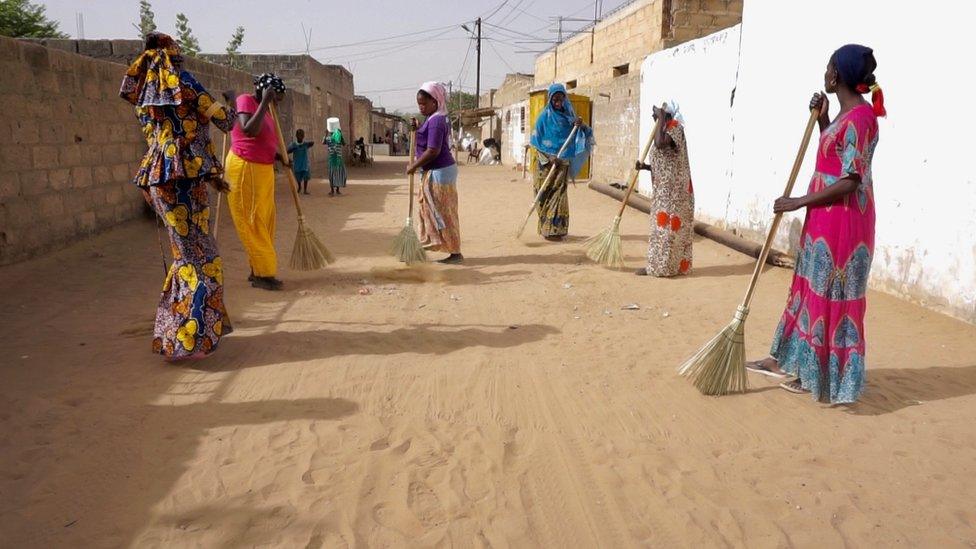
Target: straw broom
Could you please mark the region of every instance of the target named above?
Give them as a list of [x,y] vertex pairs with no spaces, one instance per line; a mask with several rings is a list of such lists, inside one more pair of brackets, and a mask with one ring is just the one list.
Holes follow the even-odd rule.
[[[414,203],[414,186],[415,176],[412,172],[409,176],[408,214],[405,225],[394,240],[392,248],[393,255],[400,261],[407,264],[424,263],[428,261],[425,251],[413,226],[412,218]],[[409,158],[413,160],[416,150],[416,131],[412,130],[410,135]]]
[[[328,264],[334,262],[334,258],[330,252],[305,223],[305,218],[302,212],[300,201],[297,191],[297,183],[292,169],[286,169],[290,183],[289,187],[294,201],[298,217],[298,229],[290,263],[291,268],[302,271],[310,271],[324,268]],[[278,138],[280,151],[283,156],[287,154],[285,145],[274,103],[268,106],[275,125]]]
[[[639,172],[635,167],[632,172],[628,188],[626,192],[617,215],[612,221],[609,227],[586,241],[585,246],[587,257],[600,264],[615,268],[623,267],[620,233],[619,228],[622,216],[627,206],[629,198],[636,186],[638,180]],[[643,148],[639,161],[643,162],[646,158],[663,121],[664,116],[659,116],[657,121]]]
[[579,126],[574,126],[569,135],[557,153],[547,176],[533,200],[532,205],[528,213],[518,229],[516,234],[516,238],[520,238],[529,220],[536,209],[543,194],[548,188],[553,179],[558,166],[559,158],[565,151],[575,136]]
[[[679,368],[678,373],[683,376],[689,377],[703,395],[723,395],[745,391],[747,387],[744,344],[745,340],[745,323],[760,274],[770,251],[776,231],[782,218],[782,212],[775,215],[760,253],[747,291],[731,322],[699,351]],[[819,115],[819,109],[813,109],[811,113],[784,192],[782,196],[790,196],[813,130]]]

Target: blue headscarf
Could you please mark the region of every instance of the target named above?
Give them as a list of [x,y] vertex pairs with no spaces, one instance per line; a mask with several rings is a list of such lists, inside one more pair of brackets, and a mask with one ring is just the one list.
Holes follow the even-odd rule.
[[[560,83],[553,83],[548,89],[546,106],[537,119],[530,143],[536,149],[549,155],[557,154],[562,145],[571,132],[577,116],[569,99],[565,86]],[[592,130],[588,127],[582,125],[577,132],[574,139],[559,158],[570,161],[570,175],[575,177],[586,162],[593,144]],[[552,98],[557,93],[562,93],[567,96],[560,111],[552,106]]]
[[874,72],[877,65],[872,48],[856,44],[848,44],[836,50],[832,57],[841,81],[853,90],[863,84],[869,86],[875,83]]

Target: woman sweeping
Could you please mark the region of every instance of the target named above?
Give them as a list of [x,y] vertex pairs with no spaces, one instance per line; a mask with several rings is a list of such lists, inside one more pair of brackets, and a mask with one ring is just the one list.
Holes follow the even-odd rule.
[[276,159],[290,167],[290,162],[278,152],[278,138],[274,122],[268,110],[272,101],[281,101],[286,89],[283,81],[274,74],[267,73],[255,78],[255,95],[245,94],[237,97],[238,122],[232,130],[233,143],[226,160],[227,179],[231,186],[228,204],[238,235],[248,256],[251,270],[249,280],[254,287],[269,290],[280,290],[284,284],[277,278],[277,257],[274,245],[276,214],[274,191],[275,178],[274,163]]
[[210,122],[226,133],[233,125],[234,111],[218,102],[182,67],[183,60],[179,48],[170,36],[154,32],[146,37],[145,50],[128,69],[121,87],[120,96],[134,105],[147,142],[148,148],[134,181],[165,224],[170,239],[173,259],[164,283],[154,325],[153,351],[171,360],[199,358],[214,352],[222,335],[232,332],[223,301],[222,261],[210,231],[210,212],[207,182],[219,191],[227,191],[222,176],[223,170],[209,135]]
[[694,198],[683,121],[677,104],[674,100],[654,108],[654,121],[662,120],[655,126],[657,130],[650,156],[650,165],[638,160],[637,170],[651,170],[653,179],[653,194],[651,202],[651,222],[649,246],[647,257],[647,267],[635,271],[638,276],[650,275],[658,277],[669,277],[689,273],[692,266],[692,251],[694,216]]
[[412,175],[419,169],[423,170],[419,195],[419,233],[421,242],[426,250],[446,252],[450,255],[438,261],[450,265],[464,262],[460,247],[460,235],[458,215],[458,196],[456,186],[458,169],[450,150],[450,130],[447,114],[447,94],[442,84],[434,82],[423,83],[416,96],[420,114],[426,117],[425,123],[416,129],[417,121],[413,119],[413,127],[416,131],[416,157],[408,164],[407,173]]
[[[548,90],[547,105],[538,117],[530,142],[537,152],[536,171],[534,175],[534,193],[538,195],[540,188],[547,177],[554,161],[556,166],[556,172],[548,187],[539,198],[538,210],[539,214],[538,233],[548,240],[558,241],[568,234],[569,222],[568,177],[575,178],[587,160],[593,143],[592,130],[576,115],[563,84],[557,83],[551,85]],[[578,129],[573,141],[557,160],[556,156],[575,125]]]
[[327,123],[330,134],[323,138],[323,143],[328,147],[328,170],[330,185],[331,185],[330,196],[341,195],[340,188],[345,188],[347,176],[343,156],[343,145],[345,145],[338,118],[330,118]]
[[[871,164],[878,139],[878,116],[885,116],[883,97],[873,74],[877,64],[871,49],[860,45],[846,45],[831,55],[825,75],[825,90],[836,95],[840,103],[840,113],[832,122],[828,119],[828,97],[817,92],[810,101],[810,109],[819,109],[821,136],[817,153],[816,169],[806,195],[798,198],[782,197],[774,202],[774,212],[784,212],[807,208],[795,273],[786,308],[775,334],[769,358],[748,364],[750,371],[776,377],[795,376],[780,386],[793,393],[811,393],[815,398],[833,403],[853,403],[862,392],[865,374],[865,341],[864,320],[867,285],[874,247],[875,215]],[[872,91],[872,104],[865,101],[861,95]]]

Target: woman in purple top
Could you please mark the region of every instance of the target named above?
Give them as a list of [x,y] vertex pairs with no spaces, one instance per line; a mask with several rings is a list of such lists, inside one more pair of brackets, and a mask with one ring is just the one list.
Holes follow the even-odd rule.
[[427,118],[423,125],[416,129],[417,121],[413,120],[412,128],[416,130],[416,155],[408,165],[407,173],[412,174],[421,168],[423,174],[419,196],[419,229],[421,241],[426,250],[448,252],[449,256],[439,261],[440,263],[455,264],[464,262],[460,247],[460,234],[458,216],[458,198],[456,186],[458,169],[449,147],[450,128],[447,116],[447,95],[443,85],[435,82],[424,83],[416,95],[420,113]]

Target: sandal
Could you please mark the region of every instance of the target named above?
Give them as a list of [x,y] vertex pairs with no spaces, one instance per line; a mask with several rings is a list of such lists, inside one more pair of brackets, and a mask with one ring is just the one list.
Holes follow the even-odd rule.
[[779,386],[785,390],[791,393],[798,394],[809,394],[810,391],[802,387],[802,384],[799,378],[794,378],[794,379],[780,383]]
[[251,283],[252,287],[272,291],[280,291],[283,287],[283,282],[273,277],[255,277],[255,280]]
[[641,268],[636,270],[635,270],[634,274],[638,276],[648,276],[648,273],[647,268]]
[[766,376],[780,379],[788,377],[788,374],[773,371],[765,367],[764,363],[766,359],[757,361],[747,362],[745,366],[748,371]]

